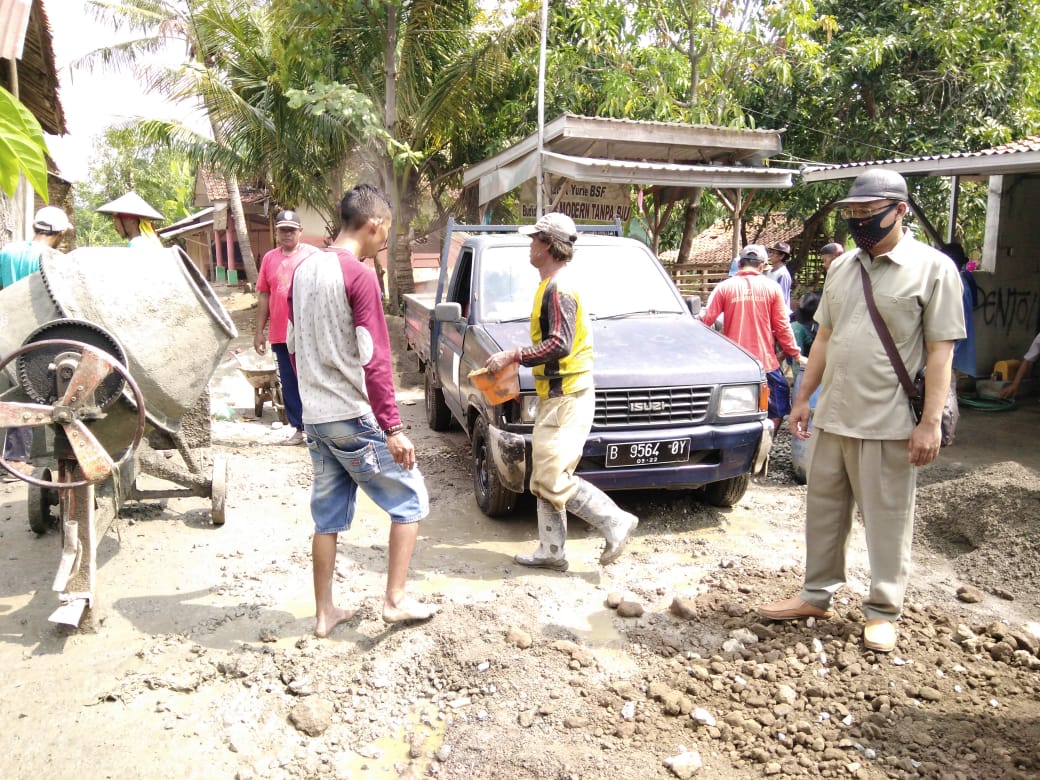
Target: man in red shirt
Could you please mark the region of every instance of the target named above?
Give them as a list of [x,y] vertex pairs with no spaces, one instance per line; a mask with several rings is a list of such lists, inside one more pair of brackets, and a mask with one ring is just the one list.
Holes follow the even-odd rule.
[[774,433],[791,408],[790,387],[780,368],[774,349],[774,342],[779,343],[785,354],[803,365],[807,360],[801,354],[793,334],[780,286],[761,274],[761,269],[768,261],[765,247],[753,244],[744,247],[739,256],[738,274],[722,282],[716,289],[702,317],[703,323],[710,327],[720,315],[724,315],[723,333],[759,360],[765,370],[769,389],[768,416],[774,423]]
[[[297,212],[288,210],[277,213],[275,223],[276,235],[279,245],[265,254],[262,260],[257,284],[258,304],[253,348],[259,354],[265,354],[267,340],[275,354],[288,423],[294,432],[281,443],[288,445],[304,444],[306,440],[302,418],[302,407],[296,375],[291,363],[286,345],[286,337],[288,318],[288,294],[295,269],[302,260],[318,250],[314,247],[300,242],[302,224]],[[269,333],[267,339],[263,333],[269,321]]]

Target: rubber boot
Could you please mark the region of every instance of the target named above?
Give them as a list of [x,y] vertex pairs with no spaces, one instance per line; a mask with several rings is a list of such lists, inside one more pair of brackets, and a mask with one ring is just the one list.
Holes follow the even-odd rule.
[[605,493],[583,479],[578,478],[578,489],[566,504],[566,509],[587,522],[602,533],[607,543],[600,558],[600,565],[606,565],[612,563],[621,555],[639,522],[637,517],[620,509]]
[[564,547],[566,536],[566,510],[556,509],[551,502],[537,498],[537,513],[539,533],[539,548],[531,555],[519,554],[514,557],[515,562],[521,565],[551,569],[559,571],[566,571],[569,565],[564,552]]

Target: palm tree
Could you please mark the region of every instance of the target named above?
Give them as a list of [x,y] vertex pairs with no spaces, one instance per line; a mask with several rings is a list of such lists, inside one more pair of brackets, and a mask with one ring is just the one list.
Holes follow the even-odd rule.
[[[197,101],[207,113],[216,146],[227,150],[225,125],[228,111],[227,91],[219,67],[222,42],[215,35],[222,28],[212,20],[232,18],[249,10],[252,4],[244,0],[90,0],[88,6],[100,19],[112,22],[117,27],[124,24],[142,36],[126,42],[94,51],[80,60],[77,66],[92,67],[96,62],[108,67],[136,66],[143,55],[161,50],[172,40],[182,41],[186,47],[187,61],[172,73],[168,70],[142,70],[149,88],[162,91],[174,99]],[[238,177],[242,161],[232,154],[218,156],[227,166],[223,168],[233,222],[243,258],[251,258],[244,264],[248,281],[255,285],[257,274],[239,190]],[[184,91],[184,86],[194,84],[195,92]]]
[[485,134],[483,109],[510,83],[512,50],[538,42],[535,15],[486,33],[474,31],[482,17],[471,0],[394,0],[361,4],[350,0],[326,0],[308,13],[280,2],[283,25],[302,29],[287,41],[283,66],[305,75],[305,82],[316,86],[298,93],[296,98],[314,112],[353,117],[374,106],[375,122],[357,121],[350,131],[364,166],[376,176],[390,196],[395,217],[389,252],[388,290],[392,304],[398,304],[400,295],[415,291],[410,264],[410,242],[422,195],[436,192],[463,165],[478,161],[489,151],[472,140]]

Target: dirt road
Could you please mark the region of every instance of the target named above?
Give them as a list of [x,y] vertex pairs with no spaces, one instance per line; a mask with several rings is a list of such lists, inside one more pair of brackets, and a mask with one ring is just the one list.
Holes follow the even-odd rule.
[[[858,777],[1026,778],[1040,771],[1040,615],[1036,586],[1040,557],[1040,479],[1033,445],[1012,462],[985,455],[999,439],[986,420],[965,420],[966,441],[921,474],[915,575],[897,652],[886,656],[863,651],[859,638],[866,573],[861,533],[850,549],[851,579],[830,622],[765,625],[754,616],[754,605],[795,592],[799,584],[804,489],[792,481],[780,439],[773,470],[732,511],[706,507],[694,493],[619,494],[619,503],[642,518],[636,538],[620,562],[604,570],[596,564],[602,541],[578,520],[569,528],[569,573],[525,571],[511,560],[536,537],[530,505],[508,522],[480,515],[471,496],[468,441],[459,430],[436,434],[425,427],[418,375],[402,373],[399,397],[431,493],[433,514],[423,525],[410,586],[444,605],[443,612],[425,626],[387,628],[377,616],[385,574],[387,520],[363,501],[352,531],[341,537],[335,589],[343,606],[361,605],[359,614],[324,640],[314,640],[310,575],[309,462],[306,447],[280,447],[271,407],[253,421],[251,389],[229,360],[210,384],[218,417],[234,407],[234,419],[214,421],[215,449],[229,456],[230,479],[226,527],[211,527],[206,500],[186,499],[132,507],[102,548],[97,632],[69,632],[46,622],[57,601],[50,588],[61,547],[56,531],[38,538],[27,527],[22,483],[0,485],[0,665],[0,777],[392,778]],[[252,344],[248,295],[225,299],[239,325],[241,347]],[[1022,406],[1017,430],[1034,430],[1039,411]],[[978,604],[957,600],[960,585],[977,588]]]

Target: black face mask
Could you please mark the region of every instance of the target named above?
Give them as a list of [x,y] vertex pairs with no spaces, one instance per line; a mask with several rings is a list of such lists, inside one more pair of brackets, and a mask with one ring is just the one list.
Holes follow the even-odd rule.
[[892,204],[870,217],[862,218],[847,218],[846,221],[849,232],[855,241],[858,247],[868,252],[884,239],[891,231],[895,227],[895,223],[886,228],[881,226],[882,221],[900,204],[897,202]]

